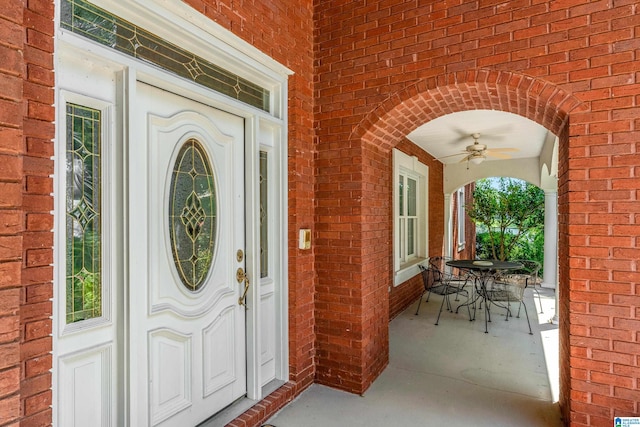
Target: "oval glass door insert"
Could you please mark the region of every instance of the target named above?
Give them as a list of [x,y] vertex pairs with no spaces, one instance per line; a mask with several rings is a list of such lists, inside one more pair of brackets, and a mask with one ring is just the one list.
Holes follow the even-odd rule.
[[213,261],[217,230],[217,194],[211,164],[207,155],[201,144],[196,139],[191,138],[182,145],[172,171],[169,199],[169,221],[170,241],[173,259],[181,280],[185,287],[191,291],[198,291],[204,284]]

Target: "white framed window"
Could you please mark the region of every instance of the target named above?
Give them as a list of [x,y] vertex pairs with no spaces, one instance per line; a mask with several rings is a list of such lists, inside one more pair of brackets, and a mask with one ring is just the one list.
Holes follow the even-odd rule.
[[394,149],[393,158],[394,244],[394,285],[398,285],[419,273],[418,264],[427,260],[428,230],[428,167],[422,163],[415,157]]
[[466,218],[465,213],[465,187],[461,187],[457,192],[457,230],[458,238],[457,247],[458,251],[464,250],[466,244],[465,227]]

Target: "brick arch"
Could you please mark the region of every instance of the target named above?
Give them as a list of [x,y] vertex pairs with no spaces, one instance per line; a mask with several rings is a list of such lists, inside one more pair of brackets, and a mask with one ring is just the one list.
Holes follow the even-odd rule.
[[[534,121],[558,136],[560,143],[559,161],[564,172],[568,171],[569,116],[588,111],[589,107],[568,91],[543,79],[507,71],[489,70],[473,70],[443,75],[419,81],[394,93],[370,111],[352,131],[349,140],[361,146],[365,167],[363,187],[374,188],[381,176],[388,178],[382,172],[387,165],[376,163],[377,158],[382,157],[397,145],[407,143],[406,135],[421,125],[443,115],[471,109],[487,109],[513,113]],[[571,345],[569,339],[569,300],[566,285],[570,267],[567,261],[558,264],[560,275],[558,290],[562,296],[560,307],[560,390],[560,404],[565,419],[569,419],[573,402],[569,393],[572,381],[569,363]],[[569,260],[568,219],[568,174],[561,172],[558,206],[559,214],[559,236],[558,241],[559,259]],[[370,264],[368,274],[378,279],[373,286],[381,295],[386,292],[391,273],[388,265],[392,249],[389,243],[384,251],[366,255]],[[383,204],[379,201],[385,197],[382,189],[378,193],[368,192],[359,202],[371,211]],[[362,234],[358,243],[361,247],[380,246],[378,237]],[[370,341],[383,341],[385,337],[369,325],[366,338]],[[375,350],[381,353],[389,349],[379,344]],[[378,234],[391,233],[384,224]],[[378,330],[385,319],[378,321]],[[368,366],[366,360],[362,366]]]
[[560,135],[572,111],[587,109],[580,100],[568,92],[548,81],[518,73],[506,71],[480,69],[442,75],[419,81],[393,94],[366,115],[352,132],[350,139],[357,138],[364,142],[376,144],[386,149],[391,149],[404,137],[420,125],[443,115],[466,110],[477,109],[497,110],[517,114],[532,120],[548,129],[556,135]]

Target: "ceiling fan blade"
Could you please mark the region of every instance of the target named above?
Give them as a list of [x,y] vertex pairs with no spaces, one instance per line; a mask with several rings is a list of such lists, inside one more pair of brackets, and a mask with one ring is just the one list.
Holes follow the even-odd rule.
[[488,150],[484,153],[487,155],[498,158],[503,159],[511,159],[512,157],[510,155],[492,151],[493,150]]
[[456,144],[463,141],[468,141],[470,138],[470,133],[466,132],[466,131],[456,127],[452,128],[453,132],[457,134],[458,136],[457,138],[451,141],[451,144]]
[[444,159],[461,155],[464,155],[469,154],[466,151],[465,152],[461,152],[454,154],[441,157],[440,157],[435,160],[440,160]]
[[506,152],[515,152],[520,150],[517,148],[510,147],[506,147],[502,148],[498,147],[499,148],[491,148],[491,151],[497,152],[495,151]]
[[476,130],[481,135],[481,139],[488,138],[486,139],[495,138],[503,139],[505,133],[509,133],[512,129],[512,124],[505,124]]
[[457,163],[463,163],[469,160],[469,159],[474,155],[470,154],[466,156]]

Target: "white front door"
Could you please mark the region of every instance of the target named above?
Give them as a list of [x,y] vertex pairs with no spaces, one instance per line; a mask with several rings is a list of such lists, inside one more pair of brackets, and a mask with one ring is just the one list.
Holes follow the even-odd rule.
[[245,284],[237,275],[244,270],[245,229],[244,170],[244,119],[164,90],[139,82],[135,86],[129,119],[133,137],[129,142],[129,240],[129,365],[131,426],[194,426],[246,394],[246,347],[245,307],[240,304]]

